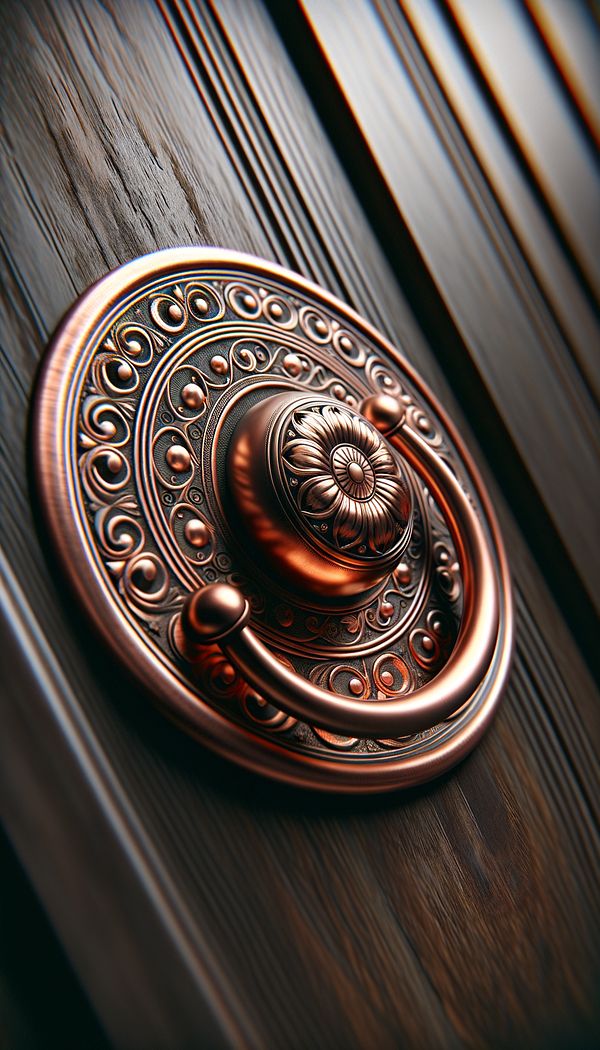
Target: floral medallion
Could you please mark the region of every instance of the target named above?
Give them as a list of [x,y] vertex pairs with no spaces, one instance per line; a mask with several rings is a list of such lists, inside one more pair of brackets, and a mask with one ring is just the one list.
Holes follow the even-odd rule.
[[318,526],[324,538],[341,551],[363,558],[381,557],[407,545],[412,519],[412,501],[409,489],[396,456],[370,423],[343,407],[326,403],[292,413],[285,427],[286,438],[282,451],[289,491],[296,507],[307,521]]

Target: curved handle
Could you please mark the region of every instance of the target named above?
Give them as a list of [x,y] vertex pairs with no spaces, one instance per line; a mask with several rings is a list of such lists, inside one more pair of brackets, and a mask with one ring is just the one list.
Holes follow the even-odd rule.
[[456,644],[444,668],[433,680],[409,694],[395,699],[353,699],[313,685],[281,664],[247,624],[250,612],[242,593],[228,584],[215,584],[199,589],[188,598],[181,621],[190,640],[206,644],[217,642],[230,661],[258,692],[286,712],[302,720],[345,735],[379,738],[396,737],[429,728],[458,710],[476,690],[490,665],[497,640],[499,621],[499,593],[489,541],[473,507],[452,472],[430,446],[406,423],[403,404],[388,395],[368,397],[361,407],[363,414],[388,440],[422,478],[445,517],[458,557],[464,582],[464,602],[462,622]]

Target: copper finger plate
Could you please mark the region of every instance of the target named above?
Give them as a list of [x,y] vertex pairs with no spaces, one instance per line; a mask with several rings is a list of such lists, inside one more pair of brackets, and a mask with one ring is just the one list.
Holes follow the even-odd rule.
[[[159,252],[129,263],[100,280],[74,305],[47,352],[35,399],[34,460],[43,507],[64,572],[124,674],[133,673],[170,717],[210,748],[254,770],[288,782],[332,791],[371,792],[421,783],[446,771],[473,747],[489,723],[505,685],[512,645],[512,604],[506,556],[490,502],[469,454],[442,408],[403,356],[366,321],[324,290],[275,264],[217,249],[183,248]],[[399,406],[412,441],[454,486],[485,541],[497,608],[491,648],[457,709],[436,724],[399,736],[372,738],[310,724],[259,689],[214,632],[207,644],[185,632],[190,596],[217,584],[238,590],[257,650],[269,649],[274,667],[332,695],[370,704],[408,698],[442,675],[451,662],[480,581],[464,577],[460,538],[416,460],[403,459],[400,439],[390,445],[362,411],[374,399]]]

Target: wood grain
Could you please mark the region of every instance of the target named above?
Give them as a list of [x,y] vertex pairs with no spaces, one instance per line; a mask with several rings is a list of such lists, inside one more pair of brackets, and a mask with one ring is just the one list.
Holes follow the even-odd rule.
[[[597,349],[600,339],[597,317],[593,305],[581,284],[549,215],[504,131],[501,120],[495,119],[494,100],[481,90],[476,67],[467,60],[459,35],[452,32],[443,8],[434,0],[404,0],[403,10],[417,39],[423,58],[429,62],[464,137],[482,173],[491,185],[525,261],[532,272],[566,337],[563,349],[570,350],[588,385],[597,398],[600,390],[600,366]],[[559,3],[554,8],[564,10],[566,21],[577,21],[578,4],[569,5],[569,10]],[[550,15],[551,4],[546,2],[543,9]],[[393,5],[388,5],[393,18]]]
[[544,45],[552,56],[553,64],[571,103],[576,109],[585,128],[596,145],[600,144],[600,118],[598,98],[598,69],[596,57],[600,36],[597,22],[592,8],[584,4],[565,4],[558,0],[527,0],[526,7]]
[[114,1041],[119,1045],[263,1045],[271,1047],[524,1046],[579,1045],[599,1030],[596,1010],[598,886],[597,698],[580,652],[508,508],[488,472],[509,544],[518,591],[518,652],[504,706],[484,745],[452,776],[423,790],[383,799],[329,799],[263,782],[207,754],[152,712],[142,688],[129,681],[89,634],[52,564],[32,500],[26,461],[27,405],[35,370],[48,335],[74,296],[109,267],[155,247],[197,242],[247,250],[296,266],[343,296],[399,343],[445,402],[476,452],[476,443],[361,210],[265,9],[258,3],[168,7],[126,4],[44,4],[6,8],[3,122],[2,366],[5,427],[0,482],[4,499],[1,540],[8,564],[11,671],[3,707],[3,819]]
[[600,295],[600,271],[596,249],[600,228],[597,204],[598,177],[597,158],[573,115],[551,63],[547,62],[542,43],[522,6],[513,2],[507,5],[500,24],[495,20],[492,4],[467,5],[463,0],[451,0],[450,8],[464,38],[475,57],[481,72],[532,175],[538,185],[595,295]]
[[0,1045],[7,1050],[34,1050],[41,1046],[85,1046],[87,1050],[108,1050],[108,1042],[89,1006],[75,975],[69,966],[61,947],[6,837],[0,831],[0,867],[2,871],[2,896],[0,900],[0,1008],[1,1026]]

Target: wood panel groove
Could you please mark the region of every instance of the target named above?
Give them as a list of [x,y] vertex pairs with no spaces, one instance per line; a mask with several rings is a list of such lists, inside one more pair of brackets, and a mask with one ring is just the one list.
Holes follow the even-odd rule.
[[[204,44],[188,12],[187,5],[175,5],[173,17],[167,4],[159,3],[167,25],[195,86],[206,105],[215,115],[215,126],[219,131],[221,139],[245,186],[249,200],[256,196],[263,206],[257,210],[260,215],[269,216],[269,237],[274,257],[278,262],[282,259],[278,241],[282,237],[287,241],[290,253],[296,265],[302,267],[303,262],[302,247],[286,216],[286,212],[277,199],[277,183],[264,165],[260,165],[259,171],[247,163],[247,155],[255,152],[249,136],[245,132],[226,93],[219,89],[218,67],[211,65],[211,72],[217,76],[213,79],[208,75],[203,79],[199,73],[207,59]],[[265,188],[265,182],[275,193],[270,197]],[[185,35],[180,32],[178,26],[181,21],[185,29]],[[186,40],[186,36],[192,47],[192,52]]]
[[[248,12],[237,6],[232,9],[225,3],[218,5],[211,3],[211,20],[205,15],[203,22],[212,44],[216,50],[216,63],[225,64],[228,71],[229,91],[237,99],[253,132],[261,139],[263,156],[267,153],[273,156],[279,172],[279,183],[287,186],[286,199],[292,205],[296,226],[299,222],[305,225],[307,240],[311,240],[318,251],[319,266],[314,264],[306,271],[318,282],[333,288],[344,298],[355,294],[356,280],[353,287],[348,283],[349,269],[347,265],[343,272],[336,264],[337,239],[332,241],[327,225],[321,223],[313,201],[308,207],[298,175],[298,167],[287,163],[280,127],[261,110],[250,73],[258,71],[252,65],[252,54],[246,51],[242,55],[236,45],[242,42]],[[253,43],[251,51],[255,56],[260,55],[260,13],[255,7],[249,26]],[[187,0],[198,21],[202,8],[192,0]],[[273,104],[272,109],[277,106],[278,94],[277,88],[274,84],[269,96]],[[288,142],[293,124],[288,115]],[[227,30],[237,30],[234,41]],[[265,63],[261,63],[264,72]]]
[[[504,120],[516,150],[520,152],[523,162],[571,252],[593,299],[600,295],[600,271],[594,247],[600,230],[596,209],[598,177],[597,160],[578,124],[572,121],[560,84],[528,16],[526,4],[507,3],[501,24],[495,24],[488,5],[467,6],[460,0],[451,0],[449,7],[454,22]],[[560,155],[555,152],[557,142],[562,153],[570,158],[568,167],[560,163]]]
[[[578,296],[578,312],[592,322],[592,330],[597,330],[597,311],[596,298],[575,251],[557,217],[535,175],[524,151],[514,133],[514,127],[498,93],[494,91],[477,58],[476,50],[470,45],[466,34],[461,31],[458,9],[446,5],[442,11],[448,35],[453,37],[455,44],[477,85],[477,89],[497,129],[499,137],[504,140],[507,151],[513,159],[514,166],[520,173],[523,185],[529,190],[529,204],[538,210],[566,264],[562,274],[570,272],[569,291]],[[579,349],[586,359],[596,390],[598,377],[593,358],[579,343]],[[577,313],[568,309],[562,313],[571,330],[578,320]],[[556,256],[553,261],[554,268],[560,262]],[[530,248],[535,247],[530,240]]]
[[[308,107],[302,103],[294,105],[295,93],[283,94],[278,79],[278,64],[261,62],[262,48],[273,47],[273,28],[259,4],[249,4],[242,7],[225,1],[211,7],[237,66],[244,69],[244,84],[250,96],[246,105],[256,110],[257,118],[265,128],[273,129],[270,139],[276,146],[290,191],[298,200],[300,210],[314,216],[312,227],[313,234],[330,260],[331,278],[329,287],[363,311],[367,311],[385,332],[387,323],[385,312],[379,309],[376,279],[370,276],[368,266],[361,262],[351,235],[354,216],[346,188],[340,194],[336,207],[344,209],[341,222],[336,220],[335,191],[341,188],[342,173],[338,172],[335,184],[327,179],[327,164],[320,162],[321,153],[329,154],[330,148]],[[327,274],[320,270],[311,270],[308,274],[319,282],[327,284]],[[340,252],[345,263],[339,266]],[[309,141],[312,149],[305,149]]]
[[[583,390],[586,398],[591,388],[597,401],[600,394],[600,377],[597,360],[589,344],[600,339],[600,330],[596,319],[582,301],[581,290],[566,271],[558,252],[544,234],[538,221],[535,238],[542,236],[542,246],[551,253],[553,268],[547,265],[540,280],[538,261],[540,248],[533,259],[530,248],[536,246],[511,219],[512,201],[507,193],[502,194],[498,181],[477,152],[477,142],[470,139],[439,79],[445,72],[427,62],[427,98],[419,84],[427,57],[426,44],[416,31],[423,26],[424,12],[412,7],[413,22],[402,19],[398,7],[387,0],[379,0],[379,9],[400,57],[410,52],[415,68],[413,82],[450,154],[455,154],[456,164],[462,183],[490,236],[512,279],[513,294],[521,299],[561,380],[569,387],[573,373],[569,365],[574,364],[580,377],[574,388],[575,397]],[[568,317],[585,318],[584,332],[574,345],[570,340],[562,320],[567,312],[563,309],[561,317],[556,308],[556,295],[548,294],[544,287],[544,277],[551,282],[553,293],[560,280],[565,281],[569,296],[576,296],[576,304],[569,300]],[[526,220],[532,222],[533,201],[529,199]],[[569,360],[567,366],[562,362],[566,354]],[[523,222],[525,209],[523,205],[520,214]]]
[[553,62],[553,67],[579,118],[593,148],[600,146],[600,119],[597,92],[598,82],[597,51],[599,40],[598,24],[590,4],[565,5],[558,0],[545,0],[545,4],[537,0],[525,0],[525,8]]
[[419,3],[405,0],[403,7],[407,18],[440,88],[469,145],[499,201],[522,250],[551,304],[574,360],[593,391],[597,394],[600,384],[599,368],[595,346],[598,342],[597,315],[582,290],[537,200],[512,153],[487,101],[479,88],[477,77],[454,34],[448,31],[447,18],[435,0],[423,0]]
[[[301,205],[284,171],[279,153],[267,126],[256,117],[240,86],[239,72],[233,64],[235,58],[218,45],[211,27],[209,8],[205,5],[198,7],[186,2],[176,4],[176,10],[186,29],[193,61],[200,64],[214,91],[218,93],[222,107],[229,112],[233,143],[232,147],[241,156],[252,184],[258,188],[263,206],[267,212],[272,214],[279,230],[284,253],[278,248],[278,257],[287,259],[288,264],[343,292],[339,285],[339,278],[332,273],[325,244],[318,236],[310,215]],[[169,19],[170,30],[177,36],[177,23]],[[264,183],[272,190],[272,194],[265,194]]]

